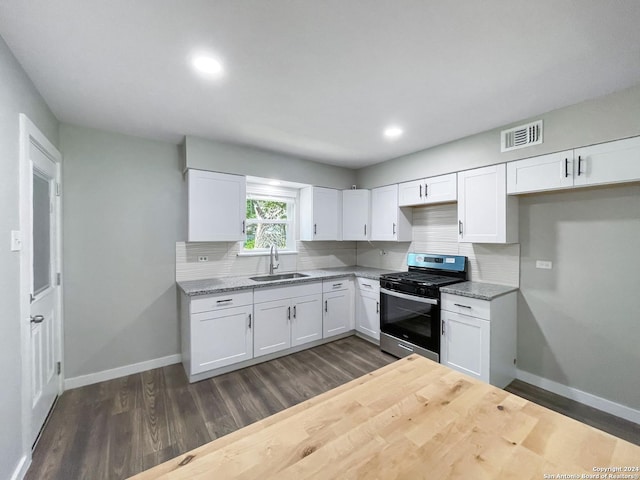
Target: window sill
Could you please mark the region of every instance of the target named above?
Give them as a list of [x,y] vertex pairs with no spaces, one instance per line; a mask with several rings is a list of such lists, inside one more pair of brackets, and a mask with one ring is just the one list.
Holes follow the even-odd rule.
[[[238,252],[237,255],[239,257],[244,257],[265,256],[269,256],[271,252],[267,251],[260,251],[258,252]],[[278,255],[289,255],[298,254],[298,252],[296,251],[288,250],[282,251],[278,250]]]

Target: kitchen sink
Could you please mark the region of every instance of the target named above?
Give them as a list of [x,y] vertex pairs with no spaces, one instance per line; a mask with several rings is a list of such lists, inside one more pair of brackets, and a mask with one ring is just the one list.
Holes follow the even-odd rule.
[[260,282],[272,281],[281,280],[301,278],[308,277],[309,275],[298,273],[285,273],[281,274],[267,275],[252,277],[248,277],[252,280]]

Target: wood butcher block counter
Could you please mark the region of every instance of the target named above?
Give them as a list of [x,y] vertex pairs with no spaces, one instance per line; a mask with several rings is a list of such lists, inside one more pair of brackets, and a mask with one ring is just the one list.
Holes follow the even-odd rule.
[[[346,384],[209,443],[131,478],[138,480],[165,479],[177,480],[208,479],[401,479],[527,479],[564,478],[557,475],[597,474],[594,468],[640,466],[640,447],[576,421],[421,357],[412,355]],[[640,472],[627,472],[631,478]]]

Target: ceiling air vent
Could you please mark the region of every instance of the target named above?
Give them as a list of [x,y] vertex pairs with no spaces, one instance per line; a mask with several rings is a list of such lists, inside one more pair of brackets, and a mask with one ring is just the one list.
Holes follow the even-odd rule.
[[543,142],[542,133],[542,120],[508,129],[501,132],[501,152],[505,152],[526,147],[537,144],[541,144]]

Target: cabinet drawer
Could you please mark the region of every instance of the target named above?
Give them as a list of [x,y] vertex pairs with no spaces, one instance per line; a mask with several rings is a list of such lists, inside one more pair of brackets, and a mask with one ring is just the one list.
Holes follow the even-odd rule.
[[327,293],[332,291],[336,291],[348,289],[352,280],[347,277],[343,278],[339,278],[328,280],[323,280],[323,293]]
[[226,308],[243,306],[253,304],[253,290],[244,290],[246,291],[233,292],[193,298],[191,301],[191,314],[218,310]]
[[375,294],[379,294],[380,284],[378,280],[372,280],[364,278],[358,277],[356,279],[359,290],[363,292],[370,292]]
[[490,320],[490,302],[485,300],[444,293],[441,295],[442,305],[442,310],[461,314],[487,320]]

